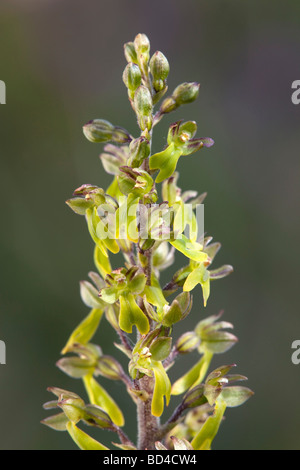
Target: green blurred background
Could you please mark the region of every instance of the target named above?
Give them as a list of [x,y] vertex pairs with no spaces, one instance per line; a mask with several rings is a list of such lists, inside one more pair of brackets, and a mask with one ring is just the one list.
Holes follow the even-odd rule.
[[[91,118],[105,118],[137,135],[137,127],[121,78],[124,66],[123,45],[141,31],[150,37],[153,52],[159,49],[168,57],[171,67],[169,86],[171,90],[184,81],[200,81],[202,86],[199,101],[165,118],[155,133],[154,150],[160,150],[165,143],[168,125],[178,119],[197,120],[200,134],[213,137],[217,143],[212,149],[192,156],[179,164],[181,188],[209,192],[205,207],[205,229],[224,245],[215,266],[228,263],[235,267],[234,275],[213,285],[211,298],[205,311],[202,306],[200,289],[186,327],[191,329],[200,318],[225,310],[224,318],[234,324],[239,343],[225,355],[216,357],[213,366],[237,362],[237,372],[247,375],[255,396],[242,408],[229,410],[214,445],[215,449],[300,449],[299,422],[300,369],[291,362],[291,343],[300,337],[299,300],[299,148],[300,144],[299,127],[300,108],[291,103],[291,83],[300,78],[300,5],[299,1],[186,0],[140,1],[106,0],[2,0],[0,8],[0,78],[7,84],[7,104],[0,107],[1,195],[3,215],[1,226],[0,338],[7,343],[7,366],[0,366],[0,449],[75,449],[67,434],[52,431],[38,423],[47,415],[41,404],[51,398],[46,386],[54,385],[84,394],[81,383],[66,376],[55,367],[61,349],[71,331],[89,311],[80,300],[78,284],[92,268],[92,245],[83,219],[72,213],[64,202],[81,183],[95,183],[105,187],[110,182],[97,158],[103,146],[90,144],[82,135],[81,126]],[[130,437],[135,436],[134,407],[127,399],[122,384],[103,382],[126,412]],[[108,355],[114,353],[112,329],[104,321],[96,339]],[[178,361],[177,375],[189,366],[196,356]]]

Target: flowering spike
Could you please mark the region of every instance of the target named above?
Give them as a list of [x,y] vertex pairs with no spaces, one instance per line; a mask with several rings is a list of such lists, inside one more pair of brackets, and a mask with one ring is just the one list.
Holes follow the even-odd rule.
[[[196,82],[183,82],[167,97],[167,81],[170,69],[169,63],[163,52],[157,51],[150,56],[150,39],[144,34],[137,34],[134,40],[124,44],[126,64],[122,77],[139,127],[134,137],[127,130],[101,118],[90,121],[83,127],[84,136],[91,142],[105,144],[100,159],[105,172],[113,177],[107,189],[91,183],[81,185],[65,203],[76,213],[85,217],[89,234],[94,244],[94,262],[96,269],[89,272],[89,280],[80,281],[80,297],[89,310],[69,337],[56,366],[68,376],[82,380],[88,396],[89,404],[75,393],[55,387],[50,388],[56,399],[43,405],[45,410],[55,410],[55,414],[41,421],[47,426],[58,431],[67,431],[79,448],[85,450],[108,450],[108,448],[81,430],[81,424],[114,432],[121,442],[112,444],[122,450],[209,450],[218,431],[227,407],[236,407],[247,401],[253,393],[247,388],[231,384],[235,381],[245,380],[245,376],[229,373],[233,365],[219,367],[209,373],[209,369],[214,356],[228,351],[238,340],[228,329],[234,328],[230,323],[220,320],[221,314],[197,319],[195,329],[183,332],[175,341],[176,324],[185,320],[188,315],[193,319],[193,298],[202,294],[205,307],[211,294],[211,282],[225,277],[234,270],[229,264],[214,269],[210,269],[221,245],[203,232],[197,211],[207,195],[188,188],[183,191],[178,185],[179,174],[177,168],[180,158],[188,156],[203,148],[210,149],[215,143],[210,137],[197,137],[197,123],[192,120],[186,121],[178,120],[170,125],[164,149],[151,153],[154,128],[166,114],[195,101],[199,94],[200,84]],[[121,428],[126,420],[134,422],[131,415],[125,416],[113,397],[105,390],[102,381],[121,382],[136,406],[138,427],[137,440],[133,444]],[[99,329],[106,320],[120,339],[115,345],[124,355],[128,363],[124,368],[112,354],[108,355],[96,344],[92,344]],[[190,352],[199,356],[196,363],[172,384],[168,375],[169,369]],[[161,272],[172,266],[179,252],[185,260],[183,267],[172,273],[169,281],[164,287],[161,283]],[[159,419],[170,404],[172,395],[183,395],[182,401],[166,423],[161,424]],[[112,257],[119,252],[123,257],[116,270]],[[155,112],[154,107],[161,100],[160,108]]]

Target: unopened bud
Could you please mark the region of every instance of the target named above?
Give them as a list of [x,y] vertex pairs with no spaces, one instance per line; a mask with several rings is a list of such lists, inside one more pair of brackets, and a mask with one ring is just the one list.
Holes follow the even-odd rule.
[[137,113],[143,116],[150,116],[151,114],[153,105],[152,100],[151,94],[148,88],[142,85],[136,91],[134,98],[134,103]]
[[166,97],[162,103],[160,110],[160,114],[166,114],[171,112],[178,108],[179,105],[178,105],[173,97]]
[[151,57],[150,63],[150,70],[153,77],[153,85],[156,91],[158,92],[164,89],[166,85],[165,80],[167,79],[170,69],[169,64],[167,59],[162,52],[158,51]]
[[65,357],[61,359],[56,363],[58,368],[71,377],[76,378],[80,378],[88,374],[92,374],[95,369],[95,362],[92,360],[79,357]]
[[79,197],[75,198],[73,198],[66,201],[66,204],[76,213],[80,215],[84,215],[86,214],[86,210],[92,207],[93,207],[93,201],[88,201],[83,198]]
[[135,37],[134,42],[134,46],[137,53],[138,54],[142,54],[149,53],[150,49],[150,42],[148,38],[145,34],[139,34]]
[[138,65],[133,63],[129,63],[126,67],[123,73],[123,81],[126,86],[129,90],[133,92],[140,86],[141,82],[141,73],[140,69]]
[[62,409],[69,420],[76,423],[82,419],[84,418],[85,413],[84,411],[85,405],[83,400],[79,398],[61,398],[58,402],[58,406]]
[[134,44],[133,42],[129,42],[125,44],[124,45],[124,54],[127,61],[130,62],[137,63],[137,55]]
[[106,429],[113,429],[113,424],[111,419],[107,413],[100,407],[97,405],[87,405],[85,408],[85,412],[84,421],[88,424],[94,426],[95,426]]
[[199,345],[200,341],[198,337],[195,333],[196,332],[187,332],[182,335],[177,341],[176,345],[176,349],[180,354],[184,354],[189,353],[196,349]]
[[114,380],[122,380],[123,375],[124,377],[124,372],[122,367],[118,362],[117,360],[110,356],[103,356],[99,358],[97,366],[97,370],[100,374],[101,375],[109,379]]
[[116,126],[115,125],[114,130],[112,140],[114,143],[123,144],[131,142],[132,138],[128,132],[124,129],[120,127]]
[[129,165],[133,168],[137,168],[141,166],[144,160],[149,157],[150,153],[150,144],[148,140],[143,136],[142,136],[137,139],[133,140],[130,144],[129,148],[130,152],[130,157],[128,161],[128,165]]
[[115,126],[108,121],[100,119],[96,119],[89,122],[83,126],[83,130],[84,134],[88,140],[94,143],[101,143],[111,141],[122,144],[122,143],[126,143],[131,141],[130,134],[124,129],[120,127]]
[[174,91],[172,96],[175,101],[177,105],[181,105],[190,103],[196,100],[199,94],[200,86],[200,84],[195,82],[191,82],[193,83],[183,83],[177,87]]
[[136,90],[134,97],[134,104],[138,119],[140,127],[143,130],[147,129],[150,130],[152,126],[152,115],[153,103],[152,99],[151,94],[148,88],[142,85]]
[[83,131],[86,138],[92,142],[98,143],[103,142],[109,142],[112,138],[114,127],[111,123],[105,120],[97,119],[96,120],[90,121],[83,126]]
[[192,408],[200,406],[208,402],[204,394],[204,385],[201,384],[192,389],[184,396],[184,400],[183,401],[186,408]]

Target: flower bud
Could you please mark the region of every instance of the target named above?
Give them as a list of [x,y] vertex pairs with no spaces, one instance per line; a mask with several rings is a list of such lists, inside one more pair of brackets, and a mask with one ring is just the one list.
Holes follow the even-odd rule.
[[83,198],[79,197],[75,198],[73,198],[66,201],[66,204],[77,214],[81,215],[85,215],[86,214],[86,210],[92,207],[93,207],[93,201],[88,201]]
[[131,138],[129,134],[125,129],[115,126],[108,121],[100,119],[96,119],[89,122],[83,126],[83,130],[84,134],[88,140],[94,143],[100,143],[105,142],[112,141],[116,143],[126,143],[131,141]]
[[175,101],[177,105],[181,105],[190,103],[196,100],[199,94],[200,84],[195,82],[189,83],[185,82],[178,86],[174,91],[172,96]]
[[114,380],[122,380],[123,375],[124,377],[124,372],[122,367],[118,362],[117,360],[110,356],[103,356],[98,359],[97,370],[100,374],[101,375],[109,379]]
[[150,42],[148,38],[145,34],[139,34],[135,37],[134,42],[135,51],[138,53],[136,54],[142,54],[149,53],[150,49]]
[[200,406],[205,404],[207,401],[206,397],[204,395],[204,386],[205,385],[201,384],[189,390],[184,397],[183,402],[185,407],[188,408],[192,408]]
[[124,129],[120,127],[116,126],[115,125],[112,139],[112,141],[116,143],[123,144],[131,142],[132,138],[128,132]]
[[197,336],[195,332],[187,332],[182,335],[177,341],[176,345],[176,349],[180,354],[184,354],[189,353],[196,349],[199,345],[200,341],[199,337]]
[[62,409],[69,420],[76,423],[82,419],[83,419],[85,415],[85,410],[84,412],[85,405],[83,400],[79,398],[66,398],[60,397],[59,401],[58,402],[58,406]]
[[88,374],[93,374],[95,369],[96,364],[94,360],[78,357],[66,357],[59,360],[56,364],[58,368],[71,377],[76,378],[81,378]]
[[129,154],[129,148],[126,146],[119,147],[112,144],[107,144],[104,148],[104,152],[100,156],[101,161],[105,170],[109,174],[114,175],[118,175],[120,171],[119,168],[126,164]]
[[136,91],[134,98],[134,102],[135,108],[137,113],[143,116],[150,116],[152,112],[152,108],[153,106],[151,94],[147,87],[141,85]]
[[160,110],[160,114],[166,114],[171,112],[178,108],[179,105],[176,102],[173,97],[166,97],[162,103]]
[[151,94],[147,87],[141,85],[136,91],[134,97],[134,104],[138,119],[139,124],[141,129],[143,130],[147,129],[150,130],[152,126],[152,112],[153,104]]
[[113,429],[114,426],[112,421],[110,417],[102,408],[97,405],[87,405],[85,408],[85,414],[84,418],[83,418],[86,423],[86,424],[106,429]]
[[86,138],[92,142],[107,142],[111,140],[113,135],[114,127],[111,123],[105,120],[98,119],[90,121],[83,126],[83,131]]
[[123,73],[123,81],[126,86],[129,90],[134,92],[140,85],[141,83],[141,73],[140,69],[138,65],[133,63],[129,63],[126,67]]
[[127,61],[130,62],[137,63],[137,55],[134,44],[133,42],[129,42],[125,44],[124,45],[124,54]]
[[129,165],[133,168],[137,168],[141,166],[144,160],[149,157],[150,153],[150,144],[148,140],[143,136],[142,136],[137,139],[133,140],[130,144],[129,148],[130,152],[130,156],[128,161],[128,165]]
[[166,85],[165,82],[168,76],[170,68],[169,64],[167,59],[161,51],[157,51],[152,57],[150,61],[150,70],[153,77],[153,83],[154,89],[158,92],[164,89]]

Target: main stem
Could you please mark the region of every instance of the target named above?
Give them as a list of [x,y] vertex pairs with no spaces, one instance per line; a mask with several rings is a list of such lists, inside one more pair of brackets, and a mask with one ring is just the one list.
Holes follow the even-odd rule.
[[157,434],[160,424],[160,419],[152,415],[151,408],[152,398],[154,386],[154,378],[145,376],[139,380],[139,387],[147,392],[149,397],[146,401],[139,400],[137,405],[138,423],[138,450],[155,450],[155,442]]
[[[140,379],[138,381],[138,387],[142,390],[146,390],[148,397],[145,401],[138,399],[137,408],[138,434],[138,441],[137,446],[139,450],[155,450],[155,444],[156,438],[160,424],[160,419],[152,415],[151,406],[155,381],[154,377],[150,377],[145,375]],[[142,256],[144,263],[143,269],[147,279],[147,285],[151,286],[152,262],[152,249],[148,249]],[[146,159],[143,166],[144,170],[149,172],[149,159]],[[152,145],[152,129],[148,135],[150,146]],[[150,320],[150,331],[152,324]],[[149,88],[151,88],[151,84],[149,82]]]

